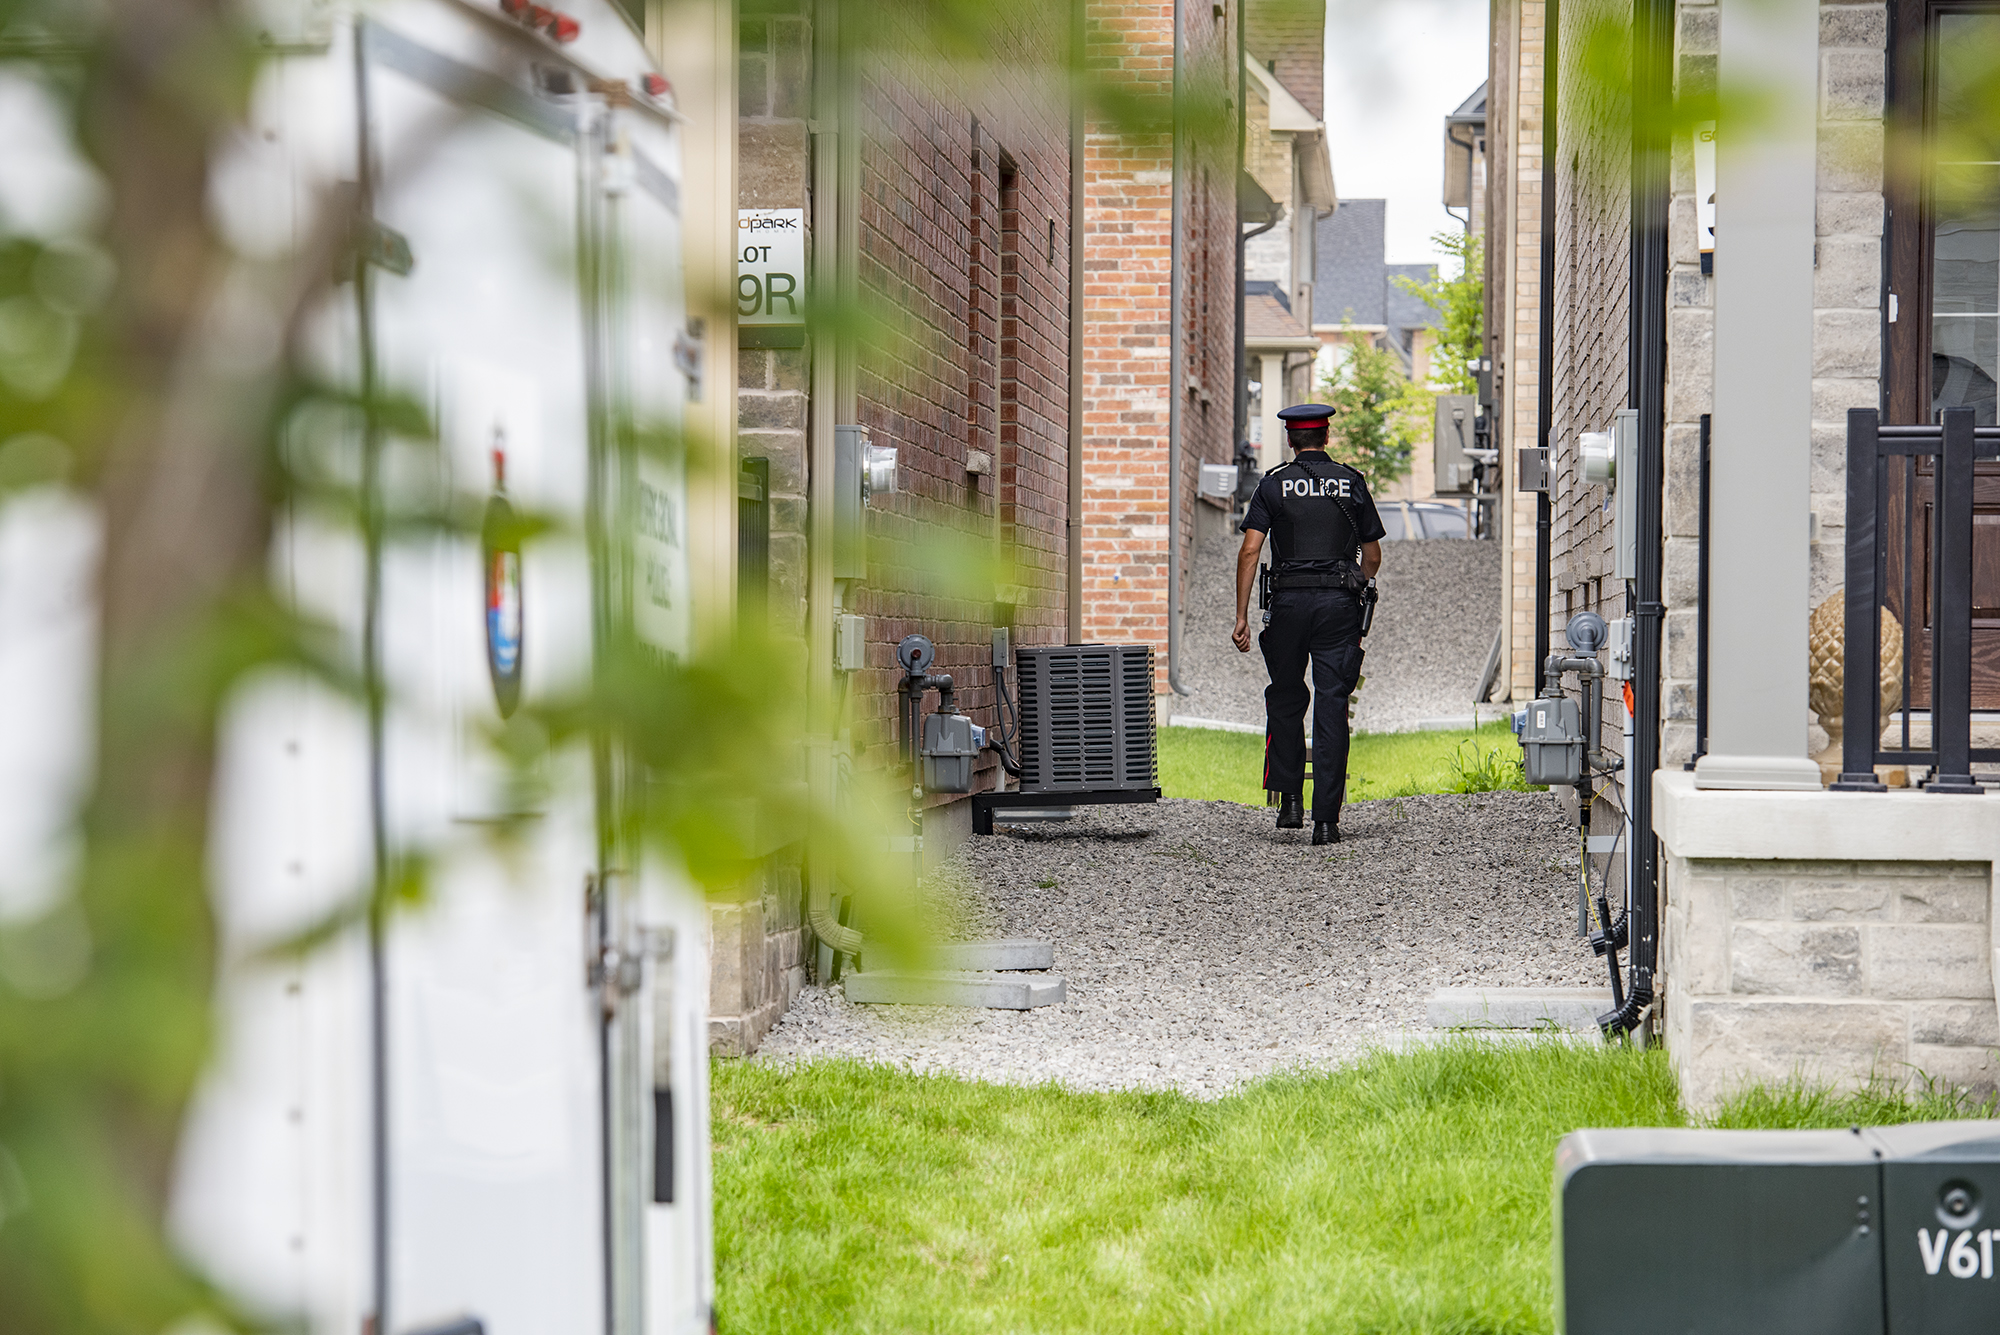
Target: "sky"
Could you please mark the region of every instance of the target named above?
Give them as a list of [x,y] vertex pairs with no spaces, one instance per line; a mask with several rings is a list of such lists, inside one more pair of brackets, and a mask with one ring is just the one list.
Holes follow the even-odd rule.
[[1442,121],[1487,77],[1489,0],[1327,0],[1325,118],[1337,194],[1342,198],[1387,198],[1387,260],[1392,263],[1434,262],[1437,257],[1429,239],[1433,232],[1463,227],[1442,207]]

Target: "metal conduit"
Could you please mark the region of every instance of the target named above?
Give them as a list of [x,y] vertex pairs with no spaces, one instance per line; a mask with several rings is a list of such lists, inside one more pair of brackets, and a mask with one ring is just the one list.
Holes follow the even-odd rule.
[[1069,317],[1067,500],[1067,643],[1083,643],[1084,423],[1085,280],[1083,266],[1087,217],[1086,174],[1087,128],[1081,78],[1086,58],[1085,0],[1072,0],[1070,40],[1070,197],[1068,269]]
[[1629,809],[1633,832],[1633,882],[1628,888],[1631,927],[1630,984],[1622,1028],[1633,1028],[1642,1006],[1651,1000],[1658,953],[1657,853],[1652,816],[1652,784],[1660,753],[1660,678],[1662,626],[1662,506],[1666,356],[1666,297],[1670,192],[1666,112],[1671,96],[1673,0],[1635,0],[1632,56],[1633,118],[1631,173],[1631,288],[1628,379],[1631,406],[1637,410],[1637,563],[1631,603],[1635,618],[1633,755],[1628,757]]

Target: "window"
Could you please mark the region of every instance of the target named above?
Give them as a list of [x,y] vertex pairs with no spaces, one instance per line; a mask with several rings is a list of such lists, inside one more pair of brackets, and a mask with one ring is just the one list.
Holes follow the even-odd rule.
[[1930,356],[1932,412],[1959,406],[1975,408],[1979,425],[1995,425],[1996,383],[2000,383],[2000,128],[1982,103],[1990,94],[1985,82],[1996,72],[1993,53],[2000,50],[2000,12],[1948,12],[1937,15],[1933,130],[1936,146],[1930,226],[1931,271]]
[[1923,152],[1891,149],[1888,187],[1889,311],[1887,350],[1889,421],[1930,423],[1944,407],[1972,407],[1981,426],[1996,424],[1996,385],[2000,383],[2000,128],[1991,106],[2000,40],[2000,3],[1900,0],[1894,7],[1894,65],[1890,118],[1893,145],[1923,145]]

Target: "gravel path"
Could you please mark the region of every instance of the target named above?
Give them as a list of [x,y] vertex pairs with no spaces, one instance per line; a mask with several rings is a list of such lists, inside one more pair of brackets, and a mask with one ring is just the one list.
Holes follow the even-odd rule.
[[1275,833],[1270,812],[1228,803],[1167,800],[1150,807],[1097,808],[1065,824],[1025,827],[968,841],[939,879],[959,885],[968,935],[1025,936],[1054,941],[1056,970],[1067,979],[1067,1004],[1024,1012],[849,1005],[838,989],[808,988],[765,1040],[759,1060],[844,1056],[1022,1084],[1053,1080],[1076,1089],[1175,1088],[1208,1098],[1275,1069],[1337,1065],[1422,1024],[1429,992],[1442,985],[1576,985],[1596,982],[1601,973],[1572,931],[1574,857],[1565,823],[1546,793],[1494,793],[1381,800],[1350,805],[1339,846],[1313,848],[1304,832]]
[[[1489,541],[1425,540],[1384,543],[1384,568],[1377,581],[1382,597],[1366,646],[1365,679],[1355,719],[1356,729],[1374,732],[1410,731],[1425,719],[1467,716],[1498,622],[1500,568],[1498,544]],[[1240,537],[1220,525],[1198,548],[1189,584],[1182,682],[1191,692],[1174,706],[1177,714],[1263,726],[1263,690],[1268,683],[1261,653],[1239,654],[1228,640],[1234,617],[1234,569]]]

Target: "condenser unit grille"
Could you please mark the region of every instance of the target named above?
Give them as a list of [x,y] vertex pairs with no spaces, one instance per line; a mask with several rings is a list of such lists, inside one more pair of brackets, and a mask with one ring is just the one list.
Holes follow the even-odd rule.
[[1146,789],[1157,787],[1152,650],[1150,646],[1066,646],[1019,649],[1017,663],[1022,720],[1021,744],[1022,792]]

